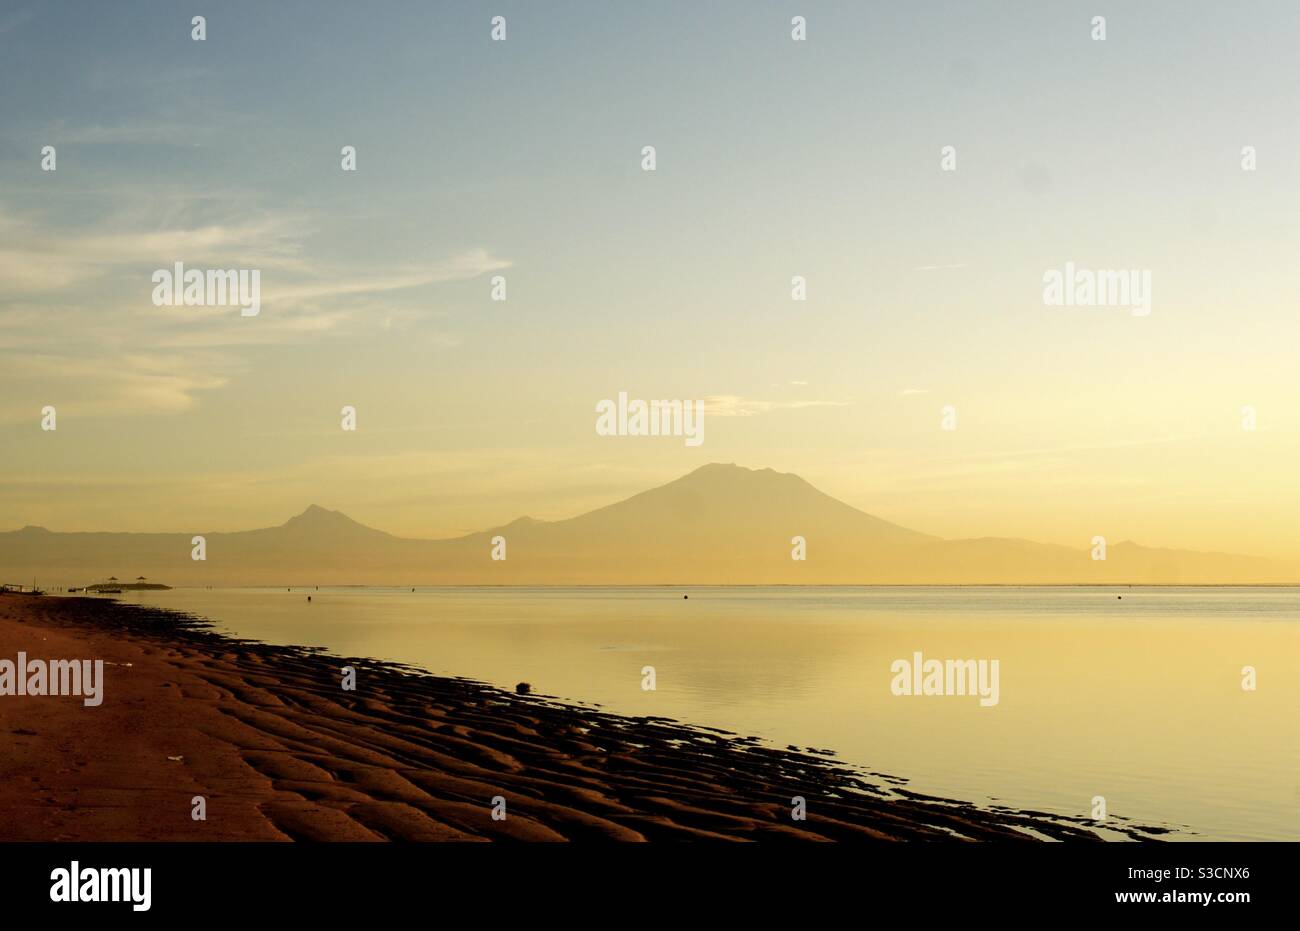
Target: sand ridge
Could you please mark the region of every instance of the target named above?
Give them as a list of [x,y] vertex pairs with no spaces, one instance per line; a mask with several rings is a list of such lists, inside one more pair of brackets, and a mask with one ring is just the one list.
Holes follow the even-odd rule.
[[[521,696],[470,680],[431,676],[402,666],[222,637],[194,617],[103,600],[0,595],[0,655],[23,649],[43,655],[105,660],[104,703],[89,709],[73,698],[0,698],[0,729],[9,750],[0,761],[0,838],[7,840],[172,840],[433,841],[692,840],[1099,839],[1086,823],[935,799],[888,787],[822,756],[765,746],[756,740],[655,718],[625,717],[532,696]],[[807,820],[791,819],[793,796],[807,799]],[[341,689],[342,668],[357,669],[357,690]],[[206,799],[207,820],[190,817],[195,796]],[[493,820],[493,798],[505,798],[507,818]]]

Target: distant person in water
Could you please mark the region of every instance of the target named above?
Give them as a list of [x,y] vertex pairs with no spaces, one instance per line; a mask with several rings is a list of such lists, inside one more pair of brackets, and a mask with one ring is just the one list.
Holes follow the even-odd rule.
[[312,596],[310,595],[307,596],[307,601],[310,602],[312,601]]

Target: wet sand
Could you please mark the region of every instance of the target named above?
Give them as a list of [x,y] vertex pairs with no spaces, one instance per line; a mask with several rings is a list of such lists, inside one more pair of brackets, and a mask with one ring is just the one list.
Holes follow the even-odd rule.
[[[103,705],[86,708],[79,697],[0,696],[0,840],[45,841],[218,840],[423,841],[751,840],[832,841],[911,839],[1030,840],[1098,840],[1088,823],[937,799],[911,793],[819,755],[769,747],[759,741],[655,718],[623,717],[534,695],[521,696],[470,680],[430,676],[398,665],[226,638],[193,617],[101,599],[0,595],[0,658],[104,659]],[[793,797],[806,798],[807,820],[791,819]],[[356,668],[356,691],[341,688],[344,666]],[[206,799],[206,821],[191,818],[196,795]],[[492,818],[497,797],[505,800],[505,819]]]

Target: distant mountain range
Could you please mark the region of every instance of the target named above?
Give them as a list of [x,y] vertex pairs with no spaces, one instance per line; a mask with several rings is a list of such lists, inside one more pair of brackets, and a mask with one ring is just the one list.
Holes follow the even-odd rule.
[[[1227,584],[1296,582],[1297,568],[1246,556],[1148,548],[1128,541],[1110,545],[1104,561],[1092,560],[1089,547],[1073,548],[1008,538],[940,539],[881,520],[824,494],[796,475],[712,463],[670,483],[565,521],[521,520],[451,540],[403,539],[360,524],[341,513],[314,506],[277,527],[232,533],[60,533],[33,526],[0,534],[0,581],[38,583],[45,586],[87,585],[113,575],[183,585],[450,584],[556,585],[573,584]],[[191,559],[191,537],[201,534],[206,538],[206,561]],[[806,560],[791,559],[795,536],[805,539]],[[505,538],[505,560],[492,559],[495,537]]]

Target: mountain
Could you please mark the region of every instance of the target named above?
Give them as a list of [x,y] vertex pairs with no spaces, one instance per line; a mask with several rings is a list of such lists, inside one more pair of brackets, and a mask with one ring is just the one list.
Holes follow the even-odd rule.
[[[1094,561],[1088,550],[1003,538],[945,540],[892,524],[829,497],[796,475],[711,463],[663,486],[564,521],[522,519],[500,527],[448,540],[401,539],[315,505],[277,527],[206,535],[206,561],[191,559],[193,533],[57,533],[34,526],[0,534],[0,581],[40,580],[43,585],[84,585],[111,575],[151,578],[174,585],[449,584],[1038,584],[1086,583],[1211,584],[1297,581],[1296,568],[1243,556],[1146,548],[1127,541],[1110,546],[1106,561]],[[794,536],[805,539],[806,560],[791,559]],[[493,539],[505,538],[506,560],[492,560]]]

